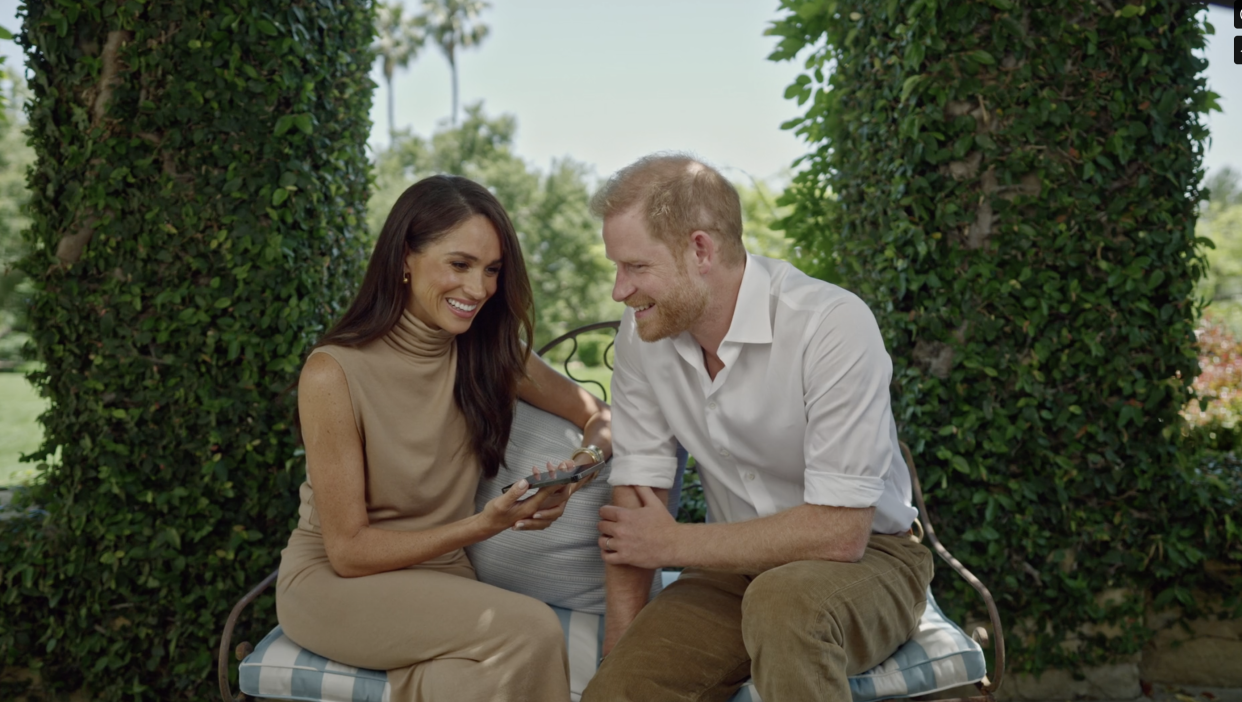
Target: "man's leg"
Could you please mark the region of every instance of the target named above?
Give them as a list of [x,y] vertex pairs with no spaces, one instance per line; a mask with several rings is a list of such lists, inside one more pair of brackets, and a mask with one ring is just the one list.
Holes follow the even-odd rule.
[[726,700],[750,674],[749,657],[742,640],[742,598],[750,579],[746,576],[689,569],[644,608],[601,665],[583,693],[583,702],[706,702]]
[[757,688],[764,702],[786,702],[808,700],[848,702],[851,698],[847,677],[878,665],[911,636],[926,606],[925,591],[932,577],[931,551],[907,537],[873,535],[863,559],[857,563],[801,561],[774,568],[756,577],[744,594],[742,606],[742,633]]

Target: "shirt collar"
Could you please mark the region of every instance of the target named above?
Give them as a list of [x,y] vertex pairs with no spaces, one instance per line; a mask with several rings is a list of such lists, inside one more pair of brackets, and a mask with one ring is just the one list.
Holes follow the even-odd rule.
[[[740,351],[740,343],[770,344],[773,340],[770,318],[771,274],[755,257],[748,254],[746,260],[739,292],[729,330],[722,341],[717,355],[730,367]],[[672,338],[673,346],[680,356],[694,368],[702,368],[702,349],[689,331],[684,331]]]
[[772,327],[770,319],[771,273],[753,256],[748,254],[730,328],[722,342],[767,344],[772,342]]

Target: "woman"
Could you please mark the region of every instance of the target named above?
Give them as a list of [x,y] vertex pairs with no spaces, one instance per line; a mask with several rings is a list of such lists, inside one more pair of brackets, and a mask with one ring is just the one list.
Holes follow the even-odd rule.
[[552,610],[534,599],[477,582],[463,548],[507,529],[544,529],[561,514],[572,489],[546,490],[519,502],[528,487],[524,480],[474,514],[473,499],[480,476],[493,477],[502,461],[517,398],[573,421],[584,431],[584,448],[570,458],[581,465],[611,453],[608,407],[558,374],[528,351],[531,343],[531,293],[515,232],[502,207],[486,189],[462,177],[435,176],[416,183],[402,195],[387,218],[358,295],[340,322],[313,348],[299,379],[298,405],[309,473],[302,487],[299,524],[282,555],[277,591],[277,616],[288,637],[310,650],[349,665],[387,670],[393,700],[569,700],[568,669],[561,627]]

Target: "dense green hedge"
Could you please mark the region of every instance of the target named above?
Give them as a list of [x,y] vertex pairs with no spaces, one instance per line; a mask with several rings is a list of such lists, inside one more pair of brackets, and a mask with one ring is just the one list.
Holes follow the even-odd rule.
[[[45,368],[32,378],[53,404],[41,419],[47,438],[33,459],[49,463],[32,498],[47,514],[0,525],[0,659],[6,667],[39,667],[48,690],[71,690],[84,685],[100,700],[210,699],[214,694],[214,647],[231,604],[274,566],[293,521],[301,468],[288,422],[290,403],[279,395],[293,378],[307,347],[337,313],[360,270],[369,166],[363,149],[369,130],[372,6],[363,0],[181,0],[147,3],[117,0],[28,0],[22,36],[31,77],[30,134],[38,159],[30,181],[33,254],[22,265],[35,282],[31,321],[34,352]],[[270,625],[270,598],[256,611]]]
[[[796,209],[785,225],[824,277],[839,279],[866,298],[877,315],[894,361],[894,408],[904,437],[913,447],[935,519],[956,553],[991,585],[1012,628],[1010,642],[1021,670],[1092,665],[1138,651],[1149,636],[1143,612],[1178,605],[1194,613],[1210,601],[1199,590],[1221,594],[1238,617],[1242,539],[1236,463],[1201,463],[1180,448],[1181,409],[1196,375],[1194,286],[1205,268],[1194,233],[1207,109],[1213,104],[1194,51],[1204,45],[1203,8],[1177,0],[1106,2],[1087,0],[931,0],[843,3],[832,0],[783,0],[784,14],[771,31],[782,39],[773,59],[805,56],[807,72],[788,88],[806,112],[789,124],[811,147],[787,199]],[[946,569],[936,585],[941,600],[960,614],[979,599]]]

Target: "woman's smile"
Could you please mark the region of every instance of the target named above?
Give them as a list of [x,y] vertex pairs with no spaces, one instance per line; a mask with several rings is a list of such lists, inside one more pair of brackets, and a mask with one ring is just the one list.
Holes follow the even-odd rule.
[[447,302],[453,312],[464,318],[472,318],[479,307],[481,303],[472,303],[452,298],[448,298]]

